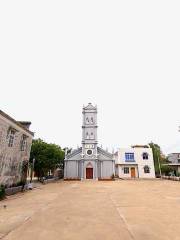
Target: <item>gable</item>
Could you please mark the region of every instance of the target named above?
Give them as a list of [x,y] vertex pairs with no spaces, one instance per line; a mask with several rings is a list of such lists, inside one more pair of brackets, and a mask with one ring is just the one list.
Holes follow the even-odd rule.
[[73,151],[65,157],[67,158],[65,159],[70,160],[80,160],[81,158],[82,148],[79,148]]
[[113,160],[113,155],[110,153],[98,147],[97,151],[98,149],[98,159],[101,160]]

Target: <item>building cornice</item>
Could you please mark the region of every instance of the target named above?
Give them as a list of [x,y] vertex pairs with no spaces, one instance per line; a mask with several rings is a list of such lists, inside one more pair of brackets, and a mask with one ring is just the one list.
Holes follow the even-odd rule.
[[96,125],[83,125],[82,128],[98,128],[98,126]]
[[12,122],[25,131],[31,135],[34,136],[34,133],[29,130],[25,127],[19,122],[14,119],[7,114],[1,110],[0,111],[0,115],[1,115],[5,118]]

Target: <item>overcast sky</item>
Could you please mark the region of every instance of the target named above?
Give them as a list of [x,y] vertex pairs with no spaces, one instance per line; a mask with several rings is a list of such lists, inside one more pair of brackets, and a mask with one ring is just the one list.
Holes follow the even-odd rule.
[[96,0],[50,1],[43,0],[19,1],[0,1],[0,109],[4,111],[17,120],[32,120],[31,130],[35,131],[35,136],[62,146],[76,147],[81,144],[82,107],[90,102],[98,105],[98,136],[99,144],[109,148],[126,147],[136,144],[146,144],[151,141],[159,144],[165,153],[180,151],[180,133],[178,129],[180,121],[180,2],[171,0],[131,1]]

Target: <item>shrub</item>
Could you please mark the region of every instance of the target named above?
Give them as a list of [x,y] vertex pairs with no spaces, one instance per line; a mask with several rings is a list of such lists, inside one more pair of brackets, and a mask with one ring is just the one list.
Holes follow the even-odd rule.
[[5,187],[2,185],[0,185],[0,200],[4,199],[5,197]]
[[114,179],[115,177],[115,175],[113,173],[111,176],[111,179]]
[[166,165],[162,165],[161,168],[162,174],[165,174],[167,177],[172,171],[173,173],[173,168],[170,166]]

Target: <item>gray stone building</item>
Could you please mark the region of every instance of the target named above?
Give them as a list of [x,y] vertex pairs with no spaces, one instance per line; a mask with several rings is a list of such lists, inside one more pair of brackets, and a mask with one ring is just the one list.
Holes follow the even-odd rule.
[[115,161],[112,154],[104,150],[98,146],[97,133],[97,107],[89,103],[88,106],[84,107],[83,108],[82,140],[82,146],[79,148],[73,151],[69,154],[65,156],[65,160],[64,177],[66,179],[82,179],[80,180],[87,179],[110,179],[115,172]]
[[173,164],[180,164],[180,153],[172,153],[167,156],[169,157],[167,157],[169,162]]
[[9,186],[18,182],[25,179],[26,177],[31,146],[32,140],[34,134],[29,130],[30,122],[23,122],[17,121],[12,118],[4,112],[0,110],[0,184],[3,184]]
[[168,164],[164,164],[164,165],[168,165],[169,166],[174,170],[174,174],[176,175],[180,174],[180,153],[173,153],[169,154],[167,158],[169,162]]

